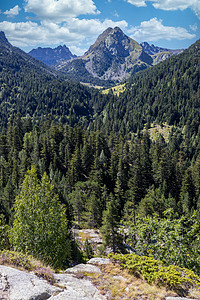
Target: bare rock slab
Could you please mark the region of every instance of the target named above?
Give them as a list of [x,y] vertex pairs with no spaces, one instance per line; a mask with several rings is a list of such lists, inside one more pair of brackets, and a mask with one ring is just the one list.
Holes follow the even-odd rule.
[[74,276],[76,275],[70,274],[55,274],[54,278],[55,278],[57,283],[65,288],[62,292],[55,296],[53,296],[48,300],[93,300],[91,299],[98,300],[105,300],[106,298],[102,295],[101,295],[99,291],[92,283],[92,282],[86,279],[79,279]]
[[88,264],[79,264],[71,268],[66,269],[65,272],[66,273],[71,273],[75,274],[82,273],[99,273],[100,275],[101,271],[98,267]]
[[62,292],[62,289],[56,287],[49,284],[44,280],[40,279],[36,276],[34,274],[30,274],[23,271],[17,270],[13,268],[0,265],[0,273],[5,275],[4,276],[6,277],[8,286],[9,288],[8,292],[9,300],[44,300],[49,299],[52,295],[56,295],[58,293]]
[[110,259],[97,257],[93,257],[95,258],[91,258],[87,263],[87,264],[91,264],[94,265],[92,264],[102,265],[109,264],[111,262]]

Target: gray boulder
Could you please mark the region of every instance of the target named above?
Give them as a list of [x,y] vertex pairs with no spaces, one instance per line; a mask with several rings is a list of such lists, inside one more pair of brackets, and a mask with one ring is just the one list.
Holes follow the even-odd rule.
[[17,270],[13,268],[0,265],[1,278],[3,273],[3,275],[7,282],[5,283],[4,281],[4,286],[7,285],[8,287],[8,292],[9,300],[45,300],[58,293],[62,292],[62,289],[51,285],[49,283],[42,279],[40,279],[36,276],[34,274],[30,274],[23,271]]
[[107,298],[103,296],[102,296],[99,291],[92,283],[92,282],[86,279],[79,279],[74,276],[76,275],[68,274],[55,274],[55,278],[57,283],[65,288],[62,292],[55,296],[53,296],[48,299],[53,300],[83,300],[93,300],[91,299],[99,300],[103,300]]
[[101,271],[98,267],[88,264],[79,264],[71,268],[66,269],[65,272],[66,273],[71,273],[75,274],[80,273],[99,273],[100,275]]
[[95,258],[96,257],[92,258],[86,263],[89,264],[95,264],[102,265],[109,264],[111,261],[110,260],[106,258],[101,258],[97,257]]

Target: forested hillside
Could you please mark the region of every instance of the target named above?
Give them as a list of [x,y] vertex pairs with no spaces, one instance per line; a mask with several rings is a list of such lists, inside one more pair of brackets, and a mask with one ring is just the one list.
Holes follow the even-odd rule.
[[[73,240],[70,231],[72,224],[84,228],[101,228],[105,247],[110,246],[112,250],[125,252],[124,241],[138,254],[143,255],[151,254],[157,259],[163,260],[166,264],[170,263],[190,268],[199,274],[200,206],[200,129],[199,124],[200,104],[199,71],[200,41],[178,56],[172,58],[146,71],[142,71],[130,79],[125,86],[125,91],[118,96],[111,92],[106,95],[99,91],[68,82],[54,75],[47,69],[43,70],[20,54],[15,52],[11,45],[1,45],[0,73],[1,95],[0,169],[0,247],[18,249],[43,258],[58,268],[73,259],[78,259]],[[149,128],[157,124],[165,129],[164,121],[169,130],[167,138],[159,135],[150,134]],[[52,262],[52,240],[55,244],[57,261]],[[37,233],[41,223],[43,227],[44,239]],[[67,252],[63,253],[61,242],[66,239]],[[56,211],[58,223],[55,222],[53,211]],[[49,249],[43,241],[47,238]],[[56,223],[55,231],[50,228]],[[23,239],[26,232],[30,234]],[[50,205],[47,211],[46,202]]]
[[124,134],[132,132],[137,132],[143,129],[145,124],[149,126],[151,122],[162,124],[163,122],[180,127],[189,126],[191,130],[198,131],[200,111],[200,86],[199,82],[200,78],[200,66],[199,62],[200,52],[200,39],[196,43],[182,53],[167,60],[150,69],[140,72],[132,77],[126,85],[125,93],[121,93],[119,97],[109,101],[108,105],[104,109],[101,117],[97,119],[101,124],[107,132],[111,128],[116,132],[120,132]]
[[7,126],[8,118],[15,118],[18,113],[23,117],[31,117],[35,121],[41,122],[47,118],[57,120],[63,123],[68,123],[72,125],[77,122],[81,125],[87,125],[93,114],[93,103],[100,97],[101,99],[99,105],[101,107],[108,97],[101,95],[99,95],[96,90],[92,90],[79,84],[65,81],[63,77],[42,63],[36,60],[21,50],[13,46],[8,42],[3,33],[1,33],[0,40],[0,85],[1,89],[0,94],[0,108],[1,112],[0,125],[1,129]]

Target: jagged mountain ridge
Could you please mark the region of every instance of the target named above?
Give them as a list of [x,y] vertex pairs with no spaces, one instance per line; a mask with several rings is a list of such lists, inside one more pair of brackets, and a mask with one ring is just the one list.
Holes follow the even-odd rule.
[[96,41],[83,56],[59,64],[55,67],[58,69],[69,77],[75,80],[92,83],[96,82],[100,84],[115,83],[115,84],[128,79],[132,75],[141,70],[148,68],[169,57],[180,52],[179,50],[175,51],[162,48],[156,47],[147,43],[140,44],[124,34],[122,30],[118,27],[112,28],[109,27],[98,37]]
[[[39,60],[36,59],[31,56],[19,48],[17,47],[12,46],[12,45],[8,40],[5,35],[4,31],[0,31],[0,51],[1,49],[0,58],[0,64],[5,65],[8,57],[8,61],[11,54],[13,61],[16,59],[19,63],[18,70],[22,69],[21,70],[29,68],[33,68],[32,72],[33,71],[37,71],[52,75],[57,77],[58,75],[59,74],[55,70],[51,69],[45,64]],[[10,62],[9,67],[13,68],[12,64],[12,60],[10,58]],[[3,59],[5,56],[6,60],[3,64]]]
[[150,55],[154,55],[158,53],[164,52],[168,52],[173,54],[177,54],[183,51],[182,49],[169,49],[156,46],[152,44],[146,43],[148,42],[144,42],[140,44],[145,52],[149,54]]
[[66,45],[61,46],[61,45],[53,49],[51,48],[45,48],[39,47],[36,49],[32,49],[29,53],[31,56],[41,61],[47,65],[50,66],[54,65],[62,61],[71,59],[76,57],[76,55],[72,54],[68,47],[66,47]]
[[144,42],[140,44],[145,52],[149,54],[153,59],[154,63],[154,65],[174,55],[176,55],[182,52],[184,50],[182,49],[171,49],[163,48],[156,46],[152,44],[148,44],[147,42]]
[[12,46],[7,39],[4,32],[2,31],[0,31],[0,46],[4,45],[2,46],[7,47],[11,47]]

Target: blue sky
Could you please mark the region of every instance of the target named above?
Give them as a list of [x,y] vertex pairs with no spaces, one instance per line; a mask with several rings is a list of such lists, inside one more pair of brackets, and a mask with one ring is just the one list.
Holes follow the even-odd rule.
[[175,49],[187,48],[198,39],[200,38],[200,0],[22,0],[18,1],[14,0],[2,0],[0,6],[0,30],[4,31],[9,41],[14,45],[26,51],[39,47],[54,47],[64,44],[69,47],[72,52],[78,55],[83,54],[102,32],[108,27],[113,27],[117,26],[121,28],[125,34],[140,42],[146,41],[157,46]]

